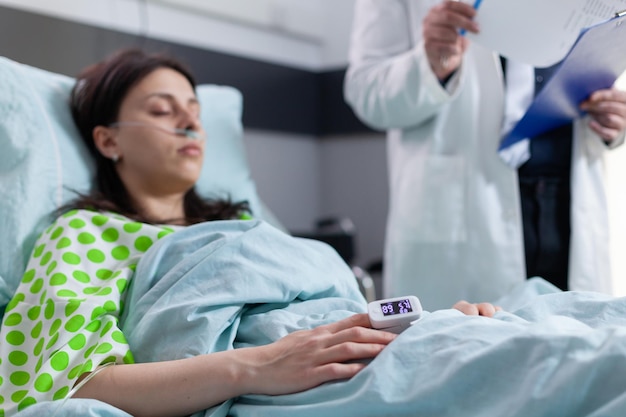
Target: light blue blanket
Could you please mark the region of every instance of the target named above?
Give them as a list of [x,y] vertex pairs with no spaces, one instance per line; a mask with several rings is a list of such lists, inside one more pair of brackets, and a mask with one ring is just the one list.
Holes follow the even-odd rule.
[[[416,324],[403,333],[353,379],[324,385],[298,394],[279,396],[245,396],[227,402],[193,417],[368,416],[508,416],[626,416],[626,300],[589,293],[562,293],[542,280],[534,278],[500,301],[507,310],[493,319],[465,316],[453,309],[428,313]],[[259,221],[205,223],[176,233],[156,243],[139,264],[122,325],[138,361],[165,360],[270,342],[296,329],[309,328],[365,310],[365,303],[348,268],[335,252],[322,243],[293,238]],[[89,416],[120,417],[128,415],[96,401],[71,400],[63,405],[63,416],[77,416],[89,406]],[[51,404],[39,404],[23,411],[19,416],[43,415]]]

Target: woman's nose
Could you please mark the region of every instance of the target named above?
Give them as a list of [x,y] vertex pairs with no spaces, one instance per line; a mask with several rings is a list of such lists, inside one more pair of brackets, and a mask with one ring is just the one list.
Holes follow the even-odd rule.
[[182,113],[183,116],[178,127],[180,132],[186,132],[184,133],[188,138],[199,139],[205,139],[205,134],[199,116],[196,112],[188,110],[183,110]]
[[198,114],[189,110],[184,110],[181,125],[184,129],[197,130],[201,129],[201,124],[200,119]]

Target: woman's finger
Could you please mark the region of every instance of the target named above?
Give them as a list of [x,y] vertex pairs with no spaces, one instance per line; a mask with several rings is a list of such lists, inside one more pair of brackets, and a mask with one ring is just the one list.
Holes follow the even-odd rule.
[[324,325],[318,327],[318,329],[323,329],[328,331],[332,333],[336,333],[342,330],[351,328],[356,327],[371,327],[368,314],[366,313],[359,313],[350,316],[344,319],[331,323]]
[[490,303],[479,303],[477,306],[478,310],[478,314],[481,316],[489,317],[493,317],[496,312],[497,311],[498,311],[496,307]]
[[335,344],[325,349],[319,351],[315,358],[317,366],[319,366],[331,363],[346,363],[375,358],[388,344],[370,343],[344,342],[343,343]]
[[453,308],[458,310],[467,315],[478,315],[487,317],[491,317],[498,311],[502,311],[501,307],[495,306],[490,303],[481,303],[475,304],[467,302],[468,301],[461,300],[454,305]]

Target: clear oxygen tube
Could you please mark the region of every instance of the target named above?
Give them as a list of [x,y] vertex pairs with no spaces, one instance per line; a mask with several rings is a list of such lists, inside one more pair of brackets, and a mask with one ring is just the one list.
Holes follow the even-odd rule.
[[146,127],[155,129],[167,133],[178,136],[183,136],[191,140],[205,140],[205,134],[201,132],[189,129],[175,128],[169,128],[145,122],[133,121],[126,121],[124,122],[116,122],[109,125],[109,127],[115,128],[116,127]]

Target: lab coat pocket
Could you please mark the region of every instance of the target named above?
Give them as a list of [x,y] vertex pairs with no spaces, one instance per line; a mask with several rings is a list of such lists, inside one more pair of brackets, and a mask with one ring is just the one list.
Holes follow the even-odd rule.
[[396,224],[397,236],[404,240],[419,242],[444,243],[462,242],[467,240],[467,232],[465,202],[465,160],[459,156],[432,155],[428,157],[421,163],[407,164],[399,190],[397,208],[400,222]]

